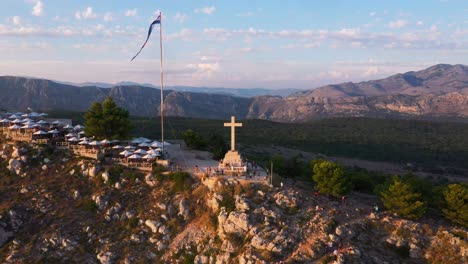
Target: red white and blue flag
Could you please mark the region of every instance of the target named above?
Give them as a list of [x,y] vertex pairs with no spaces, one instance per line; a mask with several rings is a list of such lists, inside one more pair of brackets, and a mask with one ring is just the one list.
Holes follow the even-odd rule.
[[148,41],[151,34],[154,26],[157,24],[161,24],[161,12],[158,17],[152,22],[149,28],[148,33],[146,40],[138,52],[131,60],[132,61],[137,57],[145,46]]

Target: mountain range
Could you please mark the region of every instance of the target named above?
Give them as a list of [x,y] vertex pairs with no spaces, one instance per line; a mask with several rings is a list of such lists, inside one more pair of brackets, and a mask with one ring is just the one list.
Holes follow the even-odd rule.
[[[284,97],[268,95],[261,95],[250,97],[235,96],[227,88],[224,94],[215,90],[210,94],[207,87],[197,92],[180,91],[165,89],[165,115],[223,119],[235,114],[238,118],[265,119],[283,122],[305,122],[314,119],[341,116],[380,116],[441,117],[468,117],[468,66],[460,65],[439,64],[423,70],[394,75],[387,78],[357,83],[346,83],[329,85],[310,90],[299,91]],[[107,88],[95,86],[78,86],[60,83],[48,80],[8,76],[0,76],[0,108],[10,111],[16,110],[23,111],[29,107],[35,110],[47,111],[52,110],[86,111],[93,101],[101,101],[111,95],[118,105],[129,110],[131,115],[146,116],[154,116],[159,114],[160,96],[159,89],[137,85],[118,85]]]

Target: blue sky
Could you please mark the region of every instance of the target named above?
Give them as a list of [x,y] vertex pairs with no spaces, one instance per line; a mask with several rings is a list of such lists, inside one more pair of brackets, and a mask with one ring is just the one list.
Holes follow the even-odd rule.
[[159,84],[159,26],[155,28],[149,43],[137,59],[130,61],[144,41],[149,24],[159,11],[163,12],[164,67],[165,85],[250,88],[254,87],[310,89],[324,84],[375,79],[406,71],[423,69],[437,63],[468,64],[468,0],[399,0],[285,1],[165,1],[143,0],[134,1],[70,0],[1,0],[0,5],[0,75],[12,75],[31,76],[71,82],[107,82],[132,81]]

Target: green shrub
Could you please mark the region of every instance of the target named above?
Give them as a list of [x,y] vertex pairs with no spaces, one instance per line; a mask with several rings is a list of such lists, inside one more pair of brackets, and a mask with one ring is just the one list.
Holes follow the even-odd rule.
[[173,181],[174,181],[173,190],[173,191],[178,192],[182,191],[189,190],[191,189],[192,181],[192,179],[189,173],[185,172],[176,172],[174,173],[170,173],[167,178]]

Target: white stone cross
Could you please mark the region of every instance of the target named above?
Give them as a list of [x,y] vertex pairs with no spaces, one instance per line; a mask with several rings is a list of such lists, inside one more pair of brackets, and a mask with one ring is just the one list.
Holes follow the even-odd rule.
[[224,127],[231,127],[231,151],[235,151],[235,127],[242,127],[242,123],[235,123],[235,116],[231,116],[231,122],[229,123],[224,123]]

